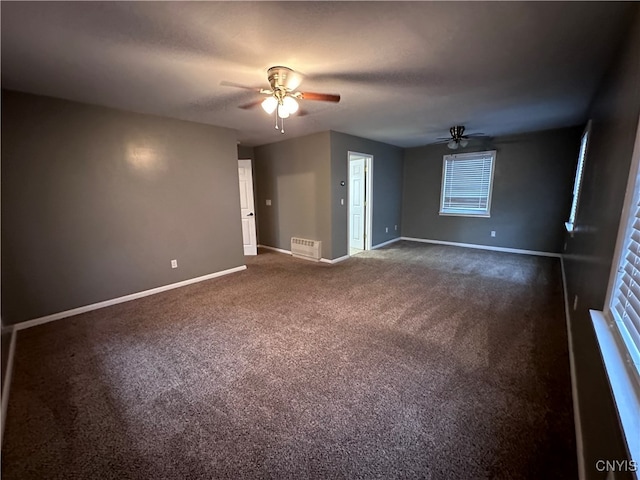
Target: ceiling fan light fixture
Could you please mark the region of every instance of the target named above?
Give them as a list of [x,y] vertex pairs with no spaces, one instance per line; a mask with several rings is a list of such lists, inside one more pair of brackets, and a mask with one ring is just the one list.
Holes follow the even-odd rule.
[[275,114],[275,129],[280,130],[284,134],[284,120],[299,111],[299,100],[307,100],[338,103],[341,95],[315,92],[307,92],[295,91],[302,81],[302,75],[287,67],[275,66],[268,69],[267,73],[270,89],[250,87],[230,82],[221,82],[221,85],[241,88],[266,96],[238,107],[246,110],[260,105],[268,115]]
[[460,143],[460,146],[464,148],[468,145],[469,141],[468,139],[462,138],[459,143]]
[[459,146],[459,142],[454,139],[453,139],[448,142],[447,146],[449,149],[456,150]]
[[294,114],[298,111],[299,107],[299,105],[295,98],[294,98],[290,96],[285,96],[283,100],[283,105],[287,110],[289,114]]
[[268,114],[272,114],[278,106],[278,101],[275,97],[271,96],[265,99],[261,104],[262,107],[264,111]]
[[290,114],[288,110],[284,104],[281,104],[277,106],[278,117],[282,119],[288,118]]

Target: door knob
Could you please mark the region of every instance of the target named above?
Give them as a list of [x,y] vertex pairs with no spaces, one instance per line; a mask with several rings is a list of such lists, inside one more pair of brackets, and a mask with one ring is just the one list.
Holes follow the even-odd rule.
[[255,214],[252,213],[250,213],[246,216],[252,216]]

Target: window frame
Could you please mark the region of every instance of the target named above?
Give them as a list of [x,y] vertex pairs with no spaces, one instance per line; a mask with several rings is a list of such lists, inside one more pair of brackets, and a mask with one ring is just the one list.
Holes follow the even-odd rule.
[[590,310],[594,330],[618,415],[618,419],[625,439],[630,459],[640,463],[640,418],[637,414],[640,409],[640,368],[638,352],[640,345],[629,346],[630,338],[626,332],[624,321],[615,310],[614,306],[623,271],[631,236],[634,230],[633,225],[640,200],[640,118],[639,118],[631,165],[629,172],[623,208],[620,217],[617,238],[603,311]]
[[[637,393],[640,397],[640,344],[635,345],[629,337],[625,323],[614,307],[618,291],[623,283],[624,271],[629,245],[633,235],[636,216],[640,209],[638,205],[640,201],[640,117],[638,127],[628,179],[623,207],[620,217],[616,242],[603,313],[609,325],[615,328],[617,343],[622,347],[626,363],[631,364],[636,380]],[[628,343],[637,349],[633,352]]]
[[580,146],[574,181],[574,186],[572,194],[572,201],[569,214],[569,217],[565,225],[568,232],[574,232],[579,207],[580,195],[582,190],[585,166],[590,140],[592,121],[589,120],[580,138]]
[[[488,150],[490,151],[470,152],[458,154],[443,155],[439,215],[442,216],[458,216],[482,218],[490,218],[491,214],[491,206],[496,158],[496,150]],[[447,160],[471,160],[487,156],[491,156],[489,183],[488,187],[487,204],[484,210],[477,211],[461,208],[457,209],[449,207],[445,207],[445,191],[447,164]]]

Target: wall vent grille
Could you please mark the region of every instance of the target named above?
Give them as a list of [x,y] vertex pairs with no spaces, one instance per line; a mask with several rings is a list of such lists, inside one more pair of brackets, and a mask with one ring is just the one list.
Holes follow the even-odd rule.
[[321,257],[321,241],[295,237],[291,237],[291,252],[294,257],[317,261],[319,261]]

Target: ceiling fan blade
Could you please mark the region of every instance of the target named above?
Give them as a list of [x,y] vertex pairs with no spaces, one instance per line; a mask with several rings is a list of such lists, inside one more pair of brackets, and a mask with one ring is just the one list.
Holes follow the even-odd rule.
[[257,99],[259,100],[255,100],[242,105],[239,105],[238,108],[247,110],[250,109],[254,108],[261,104],[264,100],[262,99]]
[[338,103],[340,100],[340,95],[334,94],[329,94],[310,92],[300,92],[300,98],[304,100],[324,101]]
[[261,87],[252,87],[240,84],[233,82],[225,81],[221,81],[219,85],[224,86],[238,88],[257,92],[261,93],[262,89]]

